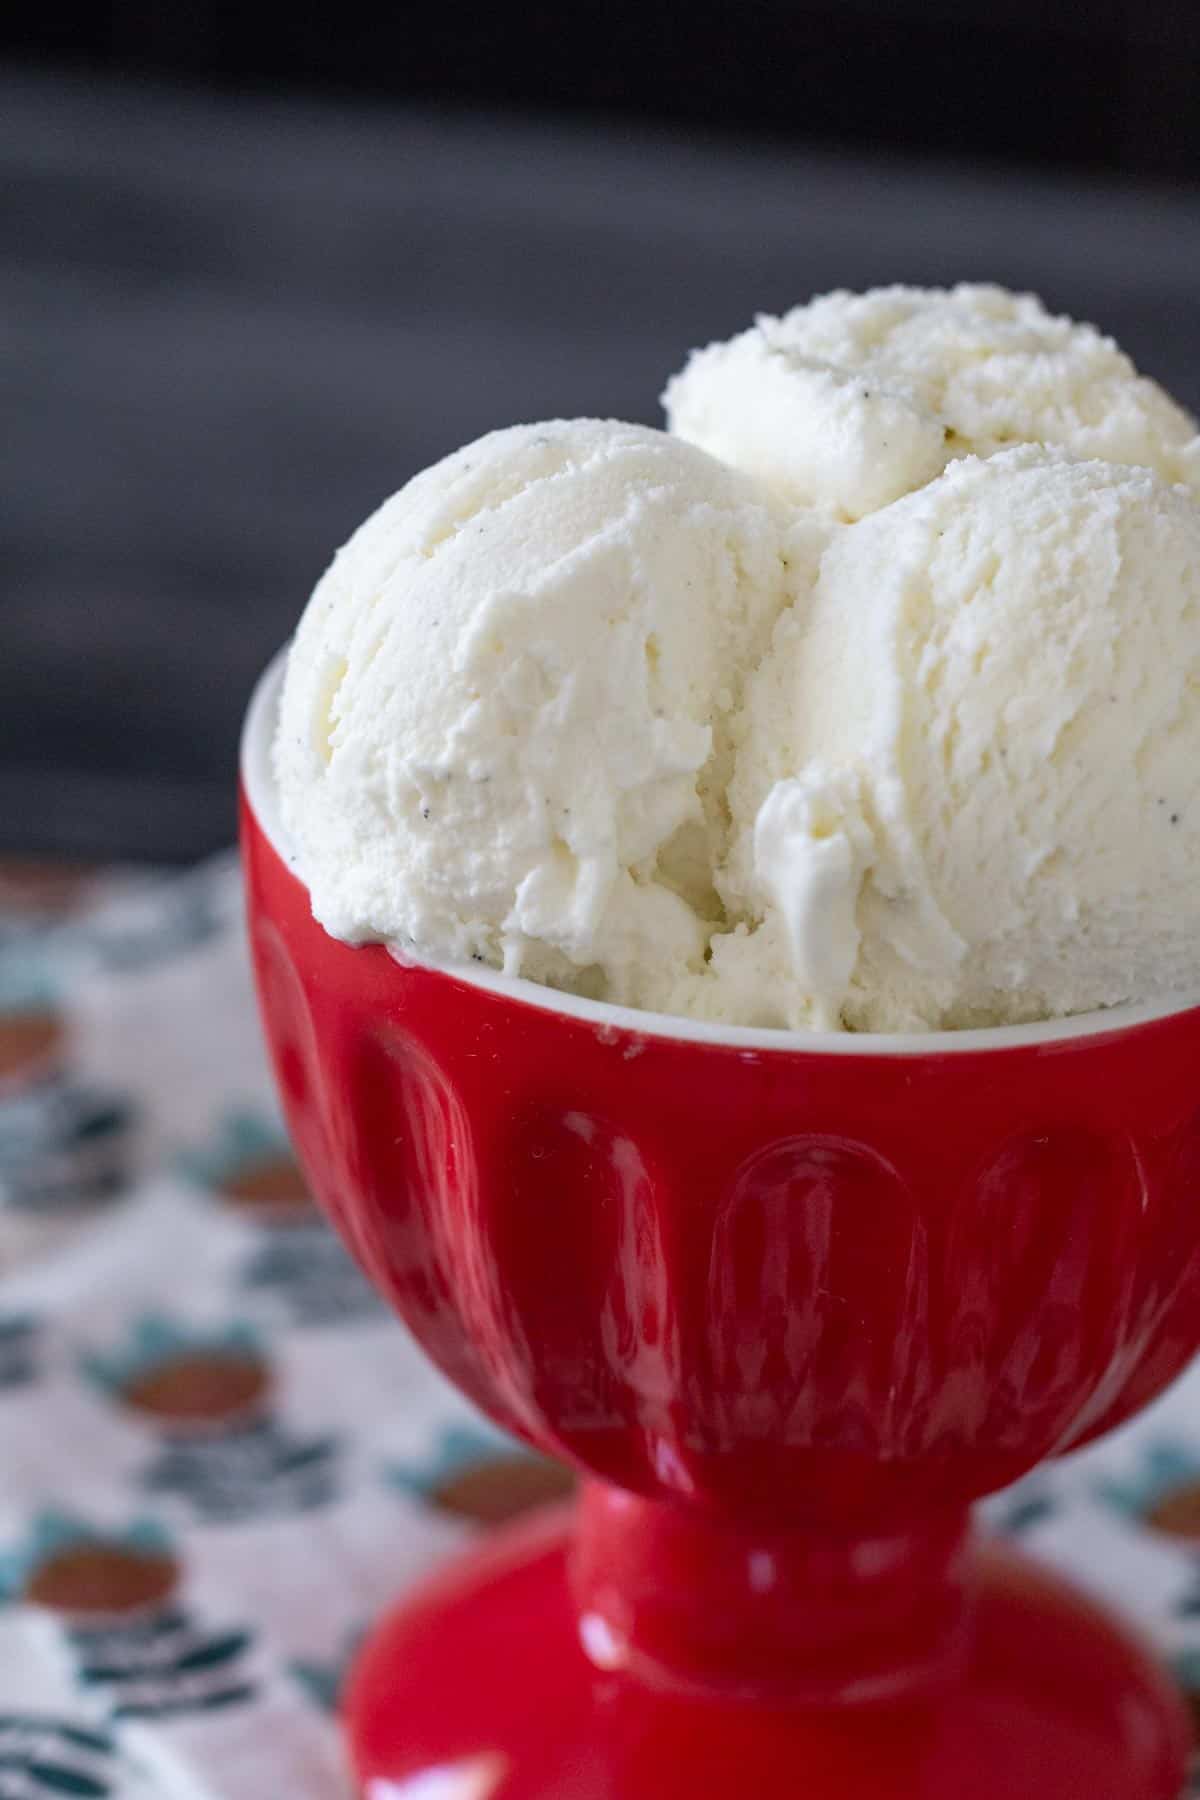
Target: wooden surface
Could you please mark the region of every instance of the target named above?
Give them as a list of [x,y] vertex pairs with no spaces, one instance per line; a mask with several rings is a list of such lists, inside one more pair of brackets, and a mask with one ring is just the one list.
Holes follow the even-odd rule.
[[602,128],[590,131],[412,111],[325,109],[309,103],[193,99],[162,90],[0,75],[0,299],[5,467],[0,515],[0,846],[92,856],[192,857],[228,838],[237,725],[253,675],[285,634],[332,550],[370,508],[424,463],[491,426],[556,414],[594,413],[657,420],[657,392],[688,347],[828,286],[988,277],[1038,288],[1052,305],[1097,318],[1193,407],[1200,403],[1200,195],[801,153],[786,155]]

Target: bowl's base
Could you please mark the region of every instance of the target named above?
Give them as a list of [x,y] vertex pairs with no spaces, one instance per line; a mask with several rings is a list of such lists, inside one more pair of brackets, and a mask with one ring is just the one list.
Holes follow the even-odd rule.
[[942,1699],[825,1711],[694,1700],[641,1690],[595,1669],[580,1650],[566,1583],[567,1516],[541,1515],[488,1539],[391,1614],[368,1642],[351,1679],[346,1711],[355,1768],[367,1800],[748,1800],[757,1795],[804,1796],[804,1800],[1124,1800],[1175,1800],[1182,1785],[1189,1733],[1183,1707],[1163,1671],[1092,1605],[1012,1552],[981,1551],[974,1649],[963,1681]]

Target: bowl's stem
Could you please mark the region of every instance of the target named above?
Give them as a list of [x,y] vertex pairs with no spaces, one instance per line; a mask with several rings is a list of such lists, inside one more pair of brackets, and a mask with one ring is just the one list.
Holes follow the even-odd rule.
[[937,1686],[952,1678],[962,1664],[969,1634],[969,1513],[960,1509],[891,1533],[836,1536],[792,1530],[762,1530],[689,1506],[643,1500],[593,1480],[585,1483],[571,1568],[583,1647],[598,1667],[622,1670],[652,1686],[827,1705],[875,1700]]

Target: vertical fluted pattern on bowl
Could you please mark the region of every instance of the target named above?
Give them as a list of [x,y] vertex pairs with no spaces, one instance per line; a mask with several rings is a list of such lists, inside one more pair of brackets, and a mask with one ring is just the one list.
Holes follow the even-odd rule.
[[681,1380],[678,1328],[666,1233],[671,1223],[662,1205],[665,1177],[632,1136],[600,1113],[534,1096],[495,1118],[486,1249],[499,1271],[514,1319],[530,1322],[530,1354],[521,1367],[529,1411],[552,1422],[555,1447],[589,1465],[598,1456],[617,1480],[640,1487],[650,1482],[678,1437],[675,1412]]
[[1183,1366],[1200,1336],[1200,1015],[1192,1014],[1071,1046],[922,1058],[748,1052],[602,1028],[330,940],[311,919],[304,891],[260,838],[248,839],[255,957],[269,1039],[297,1146],[322,1200],[355,1253],[442,1369],[501,1420],[619,1486],[800,1524],[900,1516],[963,1502],[1013,1478],[1043,1456],[1128,1414]]
[[[723,1194],[716,1195],[703,1291],[689,1296],[689,1401],[696,1445],[703,1451],[705,1483],[722,1492],[728,1480],[740,1485],[751,1465],[764,1498],[796,1479],[795,1452],[800,1447],[837,1466],[901,1455],[907,1420],[925,1404],[929,1374],[926,1355],[929,1270],[927,1232],[902,1178],[879,1152],[843,1137],[813,1132],[764,1145],[742,1160]],[[860,1276],[865,1263],[887,1277],[872,1283],[873,1300],[866,1306]]]
[[942,1362],[956,1371],[956,1403],[946,1427],[967,1441],[982,1440],[997,1452],[1018,1451],[1031,1434],[1051,1447],[1093,1393],[1098,1370],[1109,1369],[1122,1343],[1139,1282],[1138,1234],[1147,1198],[1134,1146],[1120,1133],[1103,1137],[1072,1126],[1048,1125],[987,1150],[979,1166],[967,1172],[946,1239],[942,1290],[949,1304]]
[[1179,1120],[1164,1130],[1146,1130],[1140,1137],[1137,1155],[1144,1182],[1143,1204],[1135,1220],[1127,1225],[1122,1251],[1132,1268],[1126,1275],[1129,1296],[1109,1373],[1076,1418],[1064,1447],[1072,1447],[1106,1430],[1134,1413],[1180,1371],[1180,1347],[1195,1343],[1200,1324],[1200,1112],[1190,1105]]

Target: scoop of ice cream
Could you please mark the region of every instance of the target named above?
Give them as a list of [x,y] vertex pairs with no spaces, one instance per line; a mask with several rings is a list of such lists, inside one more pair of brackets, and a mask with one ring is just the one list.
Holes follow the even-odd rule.
[[333,934],[354,941],[375,937],[435,958],[477,959],[629,1004],[660,1004],[670,983],[700,969],[717,903],[710,884],[729,829],[724,803],[743,677],[760,660],[787,595],[787,532],[771,501],[744,478],[667,434],[613,422],[560,421],[496,432],[422,473],[372,515],[337,556],[313,594],[290,653],[275,752],[283,816],[318,917]]
[[736,836],[723,884],[732,908],[756,906],[765,923],[713,958],[727,991],[708,1006],[727,1017],[753,992],[761,1010],[775,964],[774,1023],[829,1022],[877,1031],[1014,1022],[1181,994],[1197,986],[1200,944],[1200,510],[1188,494],[1143,471],[1026,448],[955,464],[924,489],[841,531],[827,550],[808,607],[786,618],[746,697],[750,728],[730,790]]
[[1195,421],[1094,327],[1049,314],[1038,299],[993,286],[961,285],[949,291],[893,286],[858,295],[836,291],[778,317],[762,315],[751,330],[696,352],[665,389],[663,400],[671,432],[748,472],[792,502],[819,507],[847,520],[857,520],[935,478],[953,458],[989,455],[1020,442],[1062,447],[1074,457],[1152,468],[1167,481],[1200,484],[1200,448]]

